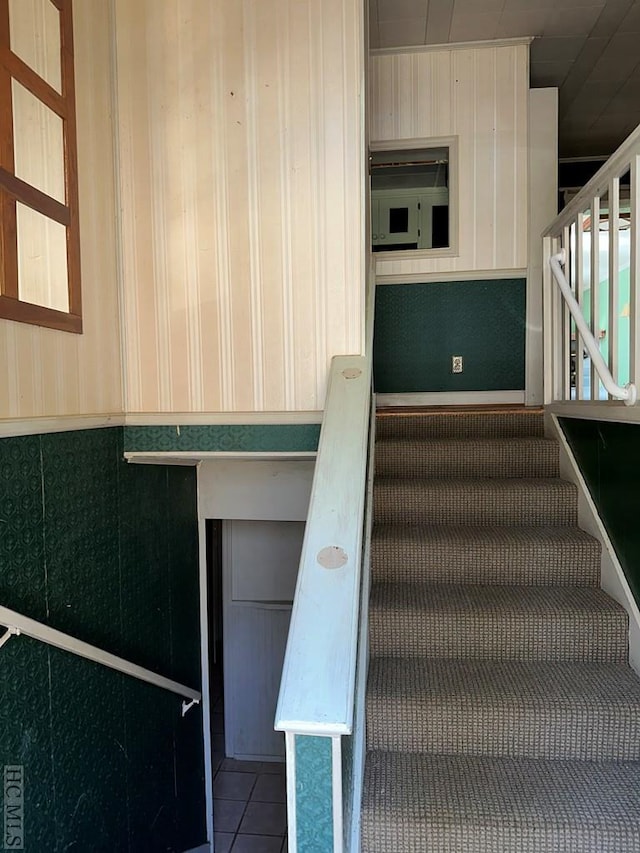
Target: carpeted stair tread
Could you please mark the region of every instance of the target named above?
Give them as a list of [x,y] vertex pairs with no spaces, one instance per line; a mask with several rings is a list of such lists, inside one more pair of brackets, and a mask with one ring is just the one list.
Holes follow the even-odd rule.
[[640,763],[572,762],[386,752],[373,752],[367,754],[362,818],[362,853],[485,853],[629,853],[640,850]]
[[531,478],[559,476],[559,453],[557,441],[538,437],[524,437],[509,439],[490,438],[482,439],[438,439],[422,442],[413,439],[391,438],[377,441],[375,452],[376,475],[437,478],[452,477],[477,478],[494,477],[524,477]]
[[392,437],[425,440],[437,438],[497,438],[542,437],[544,433],[544,416],[539,412],[524,412],[490,413],[476,412],[411,414],[395,415],[378,415],[376,422],[376,436],[380,438],[388,438]]
[[599,584],[601,547],[599,541],[575,526],[472,526],[377,524],[373,530],[371,549],[372,577],[374,581],[429,581],[433,583],[491,583],[537,585],[571,585],[586,586]]
[[468,480],[460,479],[443,480],[391,477],[376,477],[374,491],[374,523],[485,525],[501,525],[513,523],[531,525],[575,525],[577,520],[577,491],[573,484],[556,478],[472,479]]
[[619,664],[565,663],[423,659],[372,658],[370,662],[367,701],[367,747],[374,750],[499,755],[510,757],[586,760],[640,760],[640,680],[629,666]]
[[599,588],[601,544],[577,527],[577,488],[559,478],[558,446],[544,438],[544,417],[540,411],[441,411],[377,416],[376,427],[374,503],[369,614],[369,664],[366,709],[367,750],[362,811],[361,853],[640,853],[640,680],[628,665],[629,620],[626,610]]
[[625,610],[599,588],[478,585],[440,585],[397,583],[373,583],[371,591],[369,618],[371,655],[376,656],[409,657],[422,656],[456,658],[530,660],[574,660],[625,663],[628,657],[628,618]]

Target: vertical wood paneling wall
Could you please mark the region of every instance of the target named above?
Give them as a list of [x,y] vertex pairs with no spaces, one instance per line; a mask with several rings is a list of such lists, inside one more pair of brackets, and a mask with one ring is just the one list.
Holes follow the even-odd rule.
[[527,267],[528,162],[528,44],[394,53],[374,53],[370,60],[371,143],[384,143],[415,138],[458,137],[459,236],[457,256],[427,259],[377,260],[377,275],[402,275],[522,269]]
[[114,137],[112,99],[112,61],[111,16],[109,0],[79,0],[74,6],[79,187],[84,327],[83,336],[0,319],[0,418],[30,418],[42,416],[86,415],[121,412],[123,406],[121,372],[117,270],[115,186],[114,177]]
[[364,159],[363,78],[364,74],[363,3],[358,0],[116,0],[119,156],[121,185],[126,405],[127,412],[247,412],[322,409],[329,359],[336,353],[360,353],[363,335],[363,219],[362,198]]

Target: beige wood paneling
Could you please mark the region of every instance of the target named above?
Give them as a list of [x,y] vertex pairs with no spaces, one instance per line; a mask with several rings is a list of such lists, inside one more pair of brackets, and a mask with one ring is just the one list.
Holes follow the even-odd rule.
[[520,269],[527,267],[528,163],[528,44],[390,53],[373,53],[370,62],[371,143],[391,143],[398,140],[458,137],[459,226],[458,253],[454,257],[390,260],[377,259],[377,275],[391,275]]
[[364,136],[363,117],[363,3],[358,0],[116,0],[119,147],[122,212],[123,282],[127,412],[216,412],[322,409],[329,360],[333,354],[361,352],[363,319],[362,201]]
[[0,418],[26,418],[111,413],[122,412],[122,400],[118,301],[112,93],[112,34],[110,0],[79,0],[74,5],[79,185],[84,333],[79,335],[36,327],[0,319]]

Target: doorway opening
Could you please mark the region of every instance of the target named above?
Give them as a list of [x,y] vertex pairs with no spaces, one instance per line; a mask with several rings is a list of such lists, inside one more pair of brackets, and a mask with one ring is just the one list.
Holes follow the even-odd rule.
[[216,851],[256,849],[279,852],[286,849],[286,782],[283,735],[272,730],[304,528],[304,522],[207,519],[206,524],[208,599],[214,830]]

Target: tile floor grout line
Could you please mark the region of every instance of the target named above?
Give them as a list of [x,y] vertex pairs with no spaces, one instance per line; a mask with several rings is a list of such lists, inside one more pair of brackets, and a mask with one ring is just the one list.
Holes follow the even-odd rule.
[[[233,835],[229,849],[229,853],[233,853],[234,846],[239,836],[250,836],[256,838],[268,838],[279,839],[280,844],[278,853],[283,853],[285,844],[288,840],[288,827],[285,821],[285,830],[284,834],[279,834],[271,835],[267,833],[259,833],[247,831],[241,832],[241,828],[249,803],[254,802],[251,798],[258,784],[259,779],[263,776],[269,776],[277,778],[281,776],[280,772],[276,773],[262,772],[259,770],[254,771],[243,771],[236,768],[229,770],[222,769],[226,756],[221,763],[214,776],[214,783],[220,773],[246,772],[248,776],[250,772],[256,777],[248,792],[247,799],[233,800],[227,800],[224,797],[214,798],[214,827],[215,825],[215,803],[216,799],[231,802],[236,802],[243,803],[244,807],[238,822],[236,831],[232,833],[227,833]],[[278,806],[284,804],[277,801],[261,801],[254,801],[266,805]],[[265,762],[255,762],[253,763],[262,766]]]
[[[240,836],[258,838],[279,840],[278,853],[284,853],[285,847],[288,843],[288,826],[286,818],[286,802],[267,800],[252,800],[252,796],[262,776],[277,778],[276,787],[282,784],[282,775],[286,779],[286,768],[275,770],[273,768],[265,769],[265,764],[274,765],[281,762],[249,762],[255,769],[247,770],[237,766],[241,759],[228,759],[223,750],[218,766],[213,773],[213,785],[221,773],[252,773],[255,778],[245,798],[237,800],[214,796],[214,832],[232,836],[228,849],[228,853],[233,853],[237,841]],[[241,832],[242,823],[246,815],[248,807],[252,802],[262,805],[285,807],[285,826],[283,835],[278,834],[274,835],[246,831]],[[243,808],[235,831],[231,832],[215,829],[215,809],[216,801],[223,801],[243,804]],[[213,701],[213,712],[215,713],[218,706],[224,709],[224,699],[222,692]],[[218,733],[222,736],[224,744],[224,710],[222,710],[223,726],[222,732]],[[234,762],[229,769],[223,769],[226,761]]]

